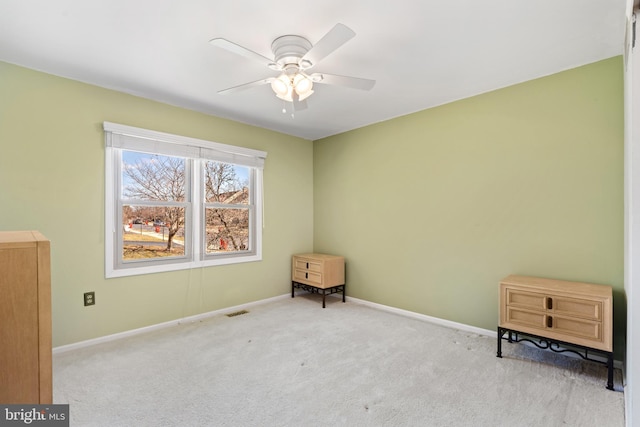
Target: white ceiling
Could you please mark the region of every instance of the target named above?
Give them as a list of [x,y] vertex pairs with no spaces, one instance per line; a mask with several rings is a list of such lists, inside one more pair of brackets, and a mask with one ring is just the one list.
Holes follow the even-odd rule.
[[[313,140],[622,54],[624,41],[626,0],[397,0],[323,0],[298,2],[271,0],[0,0],[0,60],[112,89]],[[263,65],[208,44],[211,38],[222,37],[271,58],[271,40],[286,34],[302,35],[314,44],[338,22],[353,29],[357,35],[314,67],[311,71],[376,79],[377,83],[369,92],[334,86],[316,84],[307,109],[292,116],[281,112],[283,104],[266,85],[234,94],[220,95],[216,91],[278,74]]]

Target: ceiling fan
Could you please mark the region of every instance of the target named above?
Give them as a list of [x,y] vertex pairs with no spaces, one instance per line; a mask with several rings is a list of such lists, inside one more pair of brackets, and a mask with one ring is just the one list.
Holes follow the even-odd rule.
[[261,62],[272,70],[280,72],[278,76],[265,78],[219,91],[218,94],[229,94],[263,85],[270,84],[277,97],[285,101],[292,102],[296,111],[306,108],[306,100],[313,92],[313,83],[337,85],[362,90],[370,90],[375,84],[375,80],[323,73],[308,73],[308,70],[315,66],[323,59],[355,36],[355,32],[343,24],[338,23],[323,37],[314,46],[305,38],[298,35],[286,35],[276,38],[272,43],[271,48],[275,59],[268,58],[251,50],[223,38],[216,38],[209,40],[211,44],[244,57]]

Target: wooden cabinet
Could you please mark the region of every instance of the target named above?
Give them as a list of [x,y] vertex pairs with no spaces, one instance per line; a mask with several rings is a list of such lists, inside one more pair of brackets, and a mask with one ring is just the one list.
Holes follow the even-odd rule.
[[608,286],[513,275],[502,280],[500,284],[500,326],[546,336],[554,339],[607,351],[612,351],[612,288]]
[[345,300],[345,266],[344,257],[325,254],[310,253],[295,255],[292,258],[292,299],[294,296],[294,288],[300,288],[311,292],[323,294],[323,309],[325,306],[325,295],[334,293],[341,292],[343,296],[343,303]]
[[[606,356],[609,369],[609,377],[608,388],[612,388],[613,326],[613,299],[611,286],[524,276],[511,275],[503,279],[500,283],[499,307],[500,313],[498,332],[498,357],[501,357],[501,342],[503,335],[508,332],[508,341],[520,341],[513,334],[521,333],[548,340],[543,345],[531,341],[539,347],[561,352],[560,348],[563,344],[574,345],[578,348],[587,350],[591,349],[600,351]],[[587,355],[584,359],[590,360]]]
[[52,404],[52,349],[51,326],[50,261],[50,243],[40,232],[30,231],[0,232],[0,402],[4,404]]

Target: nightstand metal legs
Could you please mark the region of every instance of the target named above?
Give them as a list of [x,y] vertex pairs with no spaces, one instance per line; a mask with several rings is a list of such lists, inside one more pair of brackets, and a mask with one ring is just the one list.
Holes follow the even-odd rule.
[[293,299],[295,296],[295,288],[302,289],[312,293],[322,294],[322,308],[326,308],[326,295],[330,295],[336,293],[342,293],[342,303],[346,302],[346,284],[343,284],[327,288],[321,288],[310,285],[305,284],[294,281],[292,281],[291,295]]

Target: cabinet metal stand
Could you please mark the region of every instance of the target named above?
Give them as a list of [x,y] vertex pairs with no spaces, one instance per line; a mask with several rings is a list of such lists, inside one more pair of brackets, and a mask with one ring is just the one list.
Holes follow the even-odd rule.
[[325,308],[325,298],[327,294],[342,293],[342,302],[345,303],[345,290],[346,284],[339,285],[327,288],[321,288],[310,285],[305,284],[294,281],[292,281],[291,297],[294,298],[294,289],[297,288],[305,290],[311,293],[315,293],[322,294],[322,307]]
[[[541,349],[548,349],[554,352],[559,353],[569,352],[578,355],[584,360],[590,361],[606,365],[608,370],[607,389],[614,390],[613,377],[613,352],[609,352],[588,347],[551,339],[529,333],[525,333],[509,328],[497,327],[497,357],[502,358],[502,339],[507,340],[509,343],[526,341]],[[589,357],[590,352],[601,354],[606,357],[606,362]],[[571,347],[569,349],[563,347]],[[507,337],[504,336],[506,332]],[[525,338],[521,337],[522,334]]]

